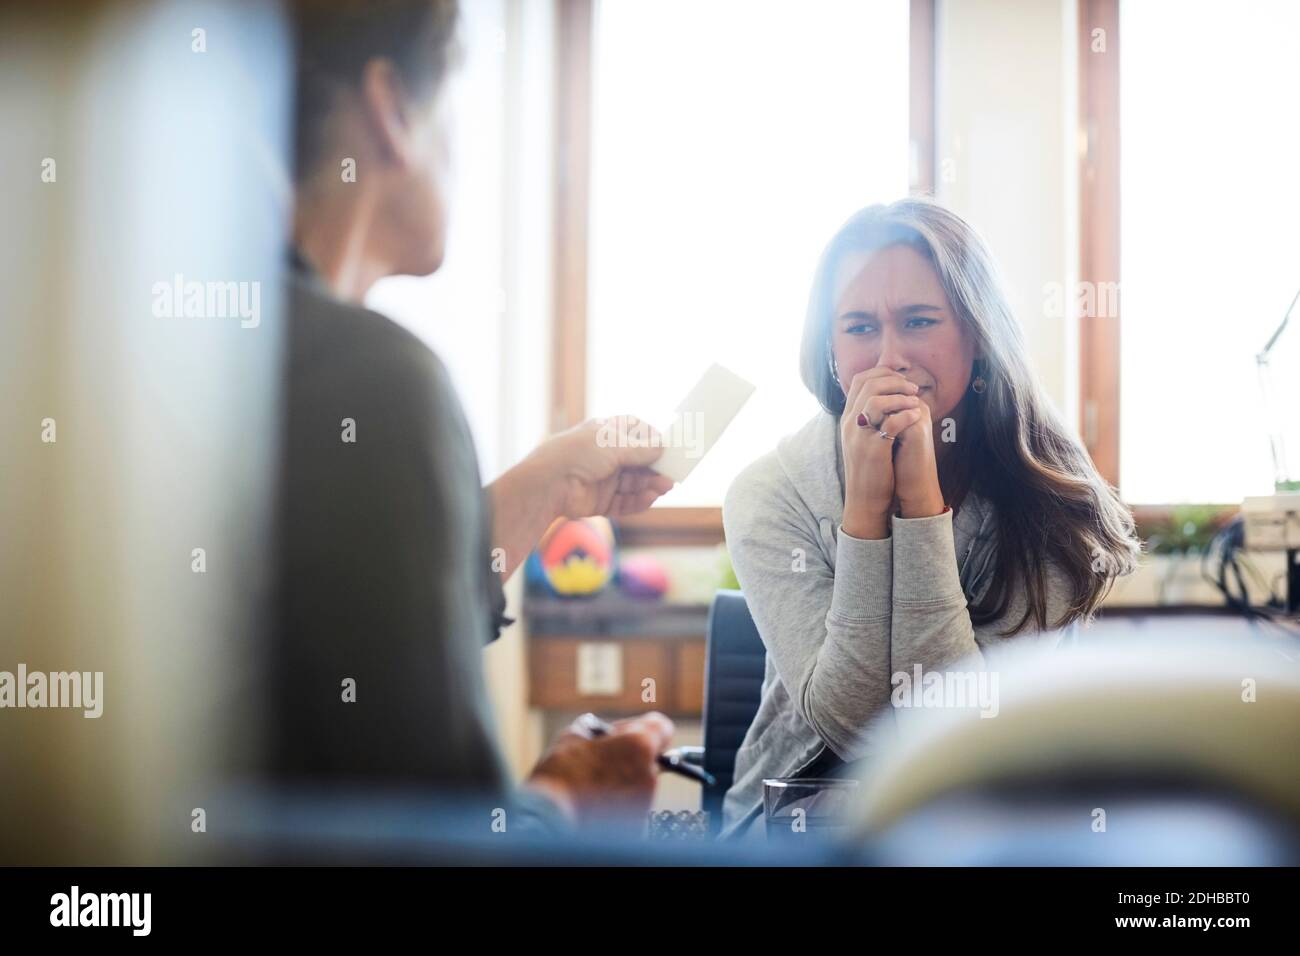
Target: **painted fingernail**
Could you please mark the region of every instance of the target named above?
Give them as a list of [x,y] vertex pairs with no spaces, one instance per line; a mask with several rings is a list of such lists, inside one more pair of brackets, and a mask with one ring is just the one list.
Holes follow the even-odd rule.
[[860,413],[857,417],[857,423],[859,427],[868,427],[868,421],[864,413]]

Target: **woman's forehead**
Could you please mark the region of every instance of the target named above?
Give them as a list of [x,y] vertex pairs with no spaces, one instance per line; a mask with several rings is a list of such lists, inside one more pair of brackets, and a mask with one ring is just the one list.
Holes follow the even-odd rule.
[[934,299],[929,304],[947,307],[947,301],[934,268],[925,255],[908,245],[899,243],[868,251],[854,251],[842,255],[835,269],[832,301],[837,308],[847,295],[859,296],[868,292],[886,305],[918,304],[923,299]]

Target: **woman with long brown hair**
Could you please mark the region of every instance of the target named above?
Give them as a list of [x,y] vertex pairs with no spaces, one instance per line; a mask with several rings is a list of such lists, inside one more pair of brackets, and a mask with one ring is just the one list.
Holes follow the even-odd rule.
[[1049,642],[1094,612],[1116,576],[1133,570],[1139,550],[1131,516],[1056,413],[1028,365],[1022,333],[1001,290],[987,245],[962,219],[929,200],[911,199],[862,209],[833,236],[815,274],[801,347],[801,376],[824,410],[736,478],[725,501],[724,522],[735,569],[768,652],[761,707],[737,755],[735,780],[724,805],[725,832],[743,832],[761,811],[763,778],[806,775],[811,768],[864,759],[873,749],[867,727],[889,705],[894,675],[961,666],[979,670],[989,647],[1016,634],[1034,634]]

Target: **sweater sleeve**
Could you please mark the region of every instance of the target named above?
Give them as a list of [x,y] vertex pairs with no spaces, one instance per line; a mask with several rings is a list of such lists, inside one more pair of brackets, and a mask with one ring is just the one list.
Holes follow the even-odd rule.
[[858,540],[838,530],[834,566],[826,559],[823,544],[802,514],[807,512],[777,460],[772,455],[753,464],[733,483],[724,504],[724,528],[734,567],[761,637],[799,715],[839,757],[847,761],[861,757],[866,747],[863,729],[890,701],[889,639],[893,572],[890,540]]
[[[893,547],[893,603],[891,621],[891,674],[911,673],[918,664],[923,670],[942,670],[958,660],[971,669],[983,670],[985,662],[959,577],[952,523],[952,511],[931,517],[907,519],[895,516],[891,520]],[[1070,605],[1071,587],[1059,564],[1049,560],[1044,569],[1048,624],[1060,619]],[[1023,590],[1012,594],[1006,614],[989,631],[998,632],[1019,621],[1027,605]],[[1052,646],[1061,638],[1058,631],[1035,632],[1032,619],[1022,635]]]

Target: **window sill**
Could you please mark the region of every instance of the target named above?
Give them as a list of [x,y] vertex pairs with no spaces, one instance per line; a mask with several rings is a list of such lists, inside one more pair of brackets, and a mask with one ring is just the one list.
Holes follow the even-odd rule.
[[[724,541],[721,507],[665,507],[651,509],[643,514],[616,519],[615,523],[622,545],[630,547],[712,546]],[[1167,527],[1173,519],[1176,506],[1172,505],[1131,505],[1140,537],[1147,538],[1153,531]],[[1218,505],[1212,523],[1215,528],[1221,527],[1233,518],[1240,510],[1238,505]]]
[[619,518],[614,521],[622,547],[701,546],[714,546],[724,541],[721,507],[664,507],[651,509],[641,514]]

